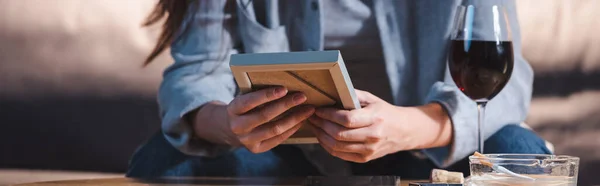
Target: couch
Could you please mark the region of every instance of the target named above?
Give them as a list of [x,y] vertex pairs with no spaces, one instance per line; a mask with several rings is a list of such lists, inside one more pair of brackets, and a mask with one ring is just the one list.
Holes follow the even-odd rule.
[[[156,101],[156,91],[161,79],[161,72],[171,61],[166,53],[148,67],[142,68],[141,63],[154,45],[160,26],[142,28],[140,24],[157,0],[105,0],[101,1],[67,0],[0,0],[0,184],[59,179],[71,179],[122,176],[126,169],[129,157],[142,142],[158,131],[159,123]],[[600,34],[594,33],[600,29],[600,13],[596,11],[600,4],[598,0],[517,0],[523,38],[523,53],[535,70],[534,96],[527,122],[535,131],[554,145],[557,154],[567,154],[581,157],[580,185],[600,184],[600,179],[592,173],[600,170]]]

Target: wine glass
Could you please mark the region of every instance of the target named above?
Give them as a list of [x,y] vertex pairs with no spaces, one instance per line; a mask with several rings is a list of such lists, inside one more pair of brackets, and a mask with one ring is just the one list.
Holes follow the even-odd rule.
[[484,152],[483,126],[486,103],[493,98],[504,88],[511,76],[514,62],[512,41],[509,22],[504,8],[501,5],[485,3],[478,5],[469,4],[459,6],[456,13],[454,21],[454,26],[451,35],[450,49],[448,55],[448,60],[449,70],[453,80],[461,92],[477,103],[478,113],[478,151],[482,153]]

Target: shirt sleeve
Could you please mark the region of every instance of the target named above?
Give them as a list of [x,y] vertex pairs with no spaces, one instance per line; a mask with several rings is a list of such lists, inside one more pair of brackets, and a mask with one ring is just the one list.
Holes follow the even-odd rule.
[[[521,51],[521,40],[520,29],[517,17],[515,4],[514,0],[503,1],[487,0],[482,0],[478,1],[468,1],[476,6],[486,6],[491,7],[492,2],[504,5],[510,24],[513,39],[514,61],[514,67],[512,76],[502,91],[486,105],[485,116],[483,126],[485,140],[503,127],[509,124],[518,124],[525,120],[528,110],[532,94],[533,72],[530,66],[523,57]],[[427,102],[436,102],[441,104],[445,108],[451,119],[453,126],[453,140],[451,145],[445,147],[426,149],[423,150],[424,154],[439,167],[447,167],[473,153],[477,148],[477,120],[478,122],[477,107],[475,102],[470,99],[457,89],[447,69],[446,74],[443,82],[438,82],[433,85],[427,97]],[[477,19],[491,19],[491,12],[489,17],[478,15]]]
[[183,22],[181,31],[176,35],[176,39],[171,45],[171,54],[174,60],[173,64],[165,70],[158,94],[158,101],[160,109],[161,123],[161,129],[167,141],[180,151],[188,155],[205,156],[213,156],[229,149],[231,147],[211,144],[203,140],[194,138],[192,126],[183,118],[187,113],[200,107],[208,102],[217,101],[228,103],[233,99],[236,89],[232,75],[228,65],[229,56],[238,52],[234,48],[234,36],[232,29],[235,25],[231,18],[232,11],[227,10],[225,0],[216,1],[193,1]]

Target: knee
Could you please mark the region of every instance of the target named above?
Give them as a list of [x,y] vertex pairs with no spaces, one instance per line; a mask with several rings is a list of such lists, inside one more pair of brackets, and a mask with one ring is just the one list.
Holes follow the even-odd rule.
[[546,145],[544,140],[532,131],[521,127],[517,125],[507,125],[498,131],[485,141],[485,153],[518,153],[541,154],[551,154]]
[[160,176],[164,176],[164,173],[180,164],[185,160],[186,156],[168,143],[161,132],[158,132],[150,138],[147,142],[137,149],[130,159],[127,172],[126,173],[126,177],[144,178],[151,178]]

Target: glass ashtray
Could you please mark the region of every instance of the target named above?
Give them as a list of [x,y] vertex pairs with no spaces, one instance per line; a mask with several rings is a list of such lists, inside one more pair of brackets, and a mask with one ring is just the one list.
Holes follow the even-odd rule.
[[525,154],[485,154],[484,156],[480,155],[474,155],[469,157],[470,173],[470,177],[465,180],[465,185],[470,186],[479,186],[483,185],[488,186],[504,185],[525,186],[541,185],[548,186],[576,186],[579,166],[579,158],[571,156],[561,155]]

